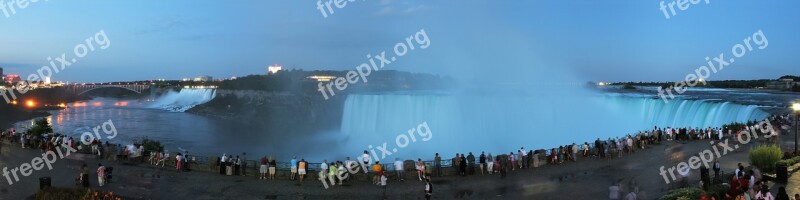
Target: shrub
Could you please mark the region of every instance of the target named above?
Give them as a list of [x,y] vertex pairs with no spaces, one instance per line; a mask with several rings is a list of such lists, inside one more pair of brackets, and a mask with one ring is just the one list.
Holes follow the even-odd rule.
[[35,136],[39,136],[44,134],[48,134],[53,132],[52,127],[47,120],[48,119],[43,118],[41,119],[35,120],[34,126],[33,126],[28,130],[29,134],[31,134]]
[[786,159],[778,161],[776,164],[781,164],[787,166],[791,166],[795,164],[800,163],[800,157],[793,157],[795,158]]
[[710,186],[707,193],[708,197],[711,197],[713,195],[717,195],[717,197],[723,197],[727,194],[730,189],[728,185],[713,185],[715,186]]
[[749,157],[752,165],[766,172],[774,172],[775,164],[782,159],[783,153],[779,147],[775,145],[761,145],[750,150]]
[[669,200],[690,199],[699,199],[700,195],[704,192],[699,188],[681,188],[683,189],[678,189],[669,191],[666,195],[662,196],[659,200]]
[[78,189],[56,188],[51,187],[39,191],[35,194],[33,199],[38,200],[58,200],[65,199],[88,200],[120,200],[125,198],[113,194],[113,192],[108,192],[100,191],[89,189]]
[[146,137],[139,141],[135,141],[134,144],[138,146],[138,145],[142,145],[144,147],[144,151],[145,153],[154,151],[157,152],[163,152],[164,148],[164,146],[158,141],[149,139]]

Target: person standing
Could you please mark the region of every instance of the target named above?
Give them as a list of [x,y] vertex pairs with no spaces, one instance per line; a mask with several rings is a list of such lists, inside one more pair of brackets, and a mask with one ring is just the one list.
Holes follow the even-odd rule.
[[574,142],[571,147],[572,147],[572,157],[573,161],[577,161],[577,154],[579,151],[579,147]]
[[459,164],[460,168],[460,172],[461,176],[465,176],[467,171],[467,160],[464,156],[464,154],[461,154],[461,157],[459,158],[460,162]]
[[190,171],[190,162],[191,158],[188,151],[185,151],[185,154],[183,156],[184,165],[182,167],[183,171],[187,171],[186,172]]
[[226,167],[227,155],[224,153],[222,157],[220,158],[219,165],[219,172],[221,175],[225,175]]
[[303,182],[307,171],[308,163],[303,159],[302,158],[298,164],[298,171],[300,179],[300,182]]
[[402,181],[404,181],[404,172],[405,168],[404,167],[404,163],[397,158],[396,157],[394,164],[395,169],[397,177],[397,180]]
[[458,153],[457,153],[455,157],[452,159],[452,163],[451,165],[455,168],[456,174],[460,175],[461,174],[460,167],[460,157]]
[[240,159],[241,173],[242,176],[246,176],[247,166],[246,152],[243,152],[243,155],[241,161]]
[[386,177],[385,173],[382,172],[380,176],[380,186],[381,186],[383,191],[382,198],[382,199],[386,199],[387,181],[388,178]]
[[435,176],[440,177],[442,176],[441,167],[441,158],[438,152],[437,154],[436,152],[434,162],[435,172]]
[[236,176],[239,176],[240,174],[241,164],[241,160],[239,156],[237,155],[235,160],[234,161],[234,174],[232,175]]
[[[367,150],[365,150],[361,157],[363,165],[364,167],[369,166],[370,160],[371,162],[371,156],[370,158],[369,154]],[[368,171],[366,170],[364,170],[364,174],[368,174]]]
[[583,157],[585,158],[589,156],[589,147],[588,142],[585,142],[583,145]]
[[331,167],[335,167],[336,166],[331,166],[329,167],[328,163],[327,165],[327,160],[323,160],[323,161],[320,165],[320,174],[323,176],[319,179],[323,180],[326,178],[325,174],[329,172],[329,168]]
[[483,151],[479,157],[479,170],[482,176],[483,174],[484,176],[484,168],[486,164],[486,157]]
[[721,169],[721,166],[718,160],[718,159],[715,158],[714,164],[713,165],[713,169],[715,174],[715,178],[719,176],[719,173]]
[[475,170],[475,159],[474,155],[470,152],[469,152],[467,157],[468,167],[468,171],[470,175],[473,175]]
[[[331,186],[335,186],[336,184],[335,177],[336,179],[337,169],[336,164],[332,162],[329,167],[328,172],[327,170],[328,179],[331,184]],[[342,185],[341,181],[341,179],[339,184]]]
[[621,183],[614,183],[616,184],[612,184],[609,188],[609,199],[614,200],[620,199],[621,195]]
[[425,178],[425,169],[424,162],[420,159],[422,158],[418,158],[418,162],[416,164],[416,169],[418,173],[418,177],[421,182]]
[[[332,171],[336,174],[334,174],[335,176],[338,172],[339,175],[342,175],[348,172],[347,171],[345,168],[344,164],[341,162],[339,162],[335,165],[339,166],[337,168],[337,170],[330,170]],[[339,185],[343,185],[343,182],[348,178],[339,178]],[[330,179],[333,180],[333,178]]]
[[181,170],[181,169],[183,162],[183,158],[181,153],[177,153],[176,158],[176,171],[180,172]]
[[275,180],[276,166],[276,161],[272,158],[270,158],[269,161],[269,179]]
[[89,179],[88,168],[87,164],[84,163],[81,167],[80,170],[80,174],[79,179],[81,187],[82,186],[85,188],[89,188],[90,186]]
[[494,159],[491,153],[489,153],[487,159],[487,171],[489,175],[493,174],[494,170]]
[[[260,175],[259,179],[261,180],[265,180],[267,176],[268,168],[268,161],[266,156],[265,156],[261,158],[260,163],[260,171],[259,169]],[[323,165],[325,164],[324,162]]]
[[433,190],[432,183],[431,185],[430,180],[431,179],[427,178],[425,180],[425,198],[426,200],[430,200],[432,196]]
[[515,156],[513,152],[510,152],[509,156],[508,157],[508,161],[510,162],[511,170],[514,171],[515,169],[516,164],[515,160]]
[[290,164],[291,170],[290,180],[295,180],[295,178],[298,172],[298,160],[297,162],[296,157],[294,157],[290,160]]
[[97,165],[99,166],[97,170],[97,174],[98,178],[99,186],[102,187],[105,185],[105,170],[106,168],[100,163]]
[[519,163],[519,167],[520,169],[527,168],[527,153],[524,149],[524,147],[520,147],[522,148],[518,151],[518,154],[520,158],[518,162]]

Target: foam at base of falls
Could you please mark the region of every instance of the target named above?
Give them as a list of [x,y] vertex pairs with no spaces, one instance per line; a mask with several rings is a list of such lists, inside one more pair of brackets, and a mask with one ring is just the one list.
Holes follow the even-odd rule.
[[216,89],[183,89],[179,92],[171,91],[155,100],[154,103],[149,106],[150,108],[154,108],[167,110],[173,112],[184,112],[198,105],[211,101],[216,95]]

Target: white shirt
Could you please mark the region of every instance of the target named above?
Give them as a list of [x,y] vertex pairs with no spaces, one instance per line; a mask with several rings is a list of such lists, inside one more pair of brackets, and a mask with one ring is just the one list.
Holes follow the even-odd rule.
[[619,199],[620,197],[620,190],[619,186],[614,185],[609,187],[609,192],[610,190],[609,197],[611,199]]
[[323,169],[323,171],[327,171],[329,168],[327,164],[326,163],[322,163],[321,165],[321,169]]
[[387,184],[387,177],[385,176],[381,176],[381,183],[380,181],[381,186],[386,186]]
[[400,170],[404,169],[403,164],[403,162],[399,160],[398,160],[394,162],[395,170]]
[[632,192],[628,194],[625,198],[627,200],[637,200],[637,195],[634,193]]
[[358,166],[354,166],[354,162],[356,161],[348,160],[345,163],[345,167],[346,165],[347,169],[352,169],[352,167],[356,167]]
[[773,200],[774,200],[774,198],[771,194],[771,193],[762,194],[761,192],[758,192],[755,197],[756,199]]
[[370,156],[369,155],[365,153],[365,154],[362,155],[362,161],[366,163],[369,163],[370,159]]

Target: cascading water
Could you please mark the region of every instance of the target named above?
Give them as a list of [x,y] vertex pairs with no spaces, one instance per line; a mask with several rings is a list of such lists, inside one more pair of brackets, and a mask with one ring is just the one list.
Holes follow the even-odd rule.
[[340,132],[347,139],[342,146],[344,151],[357,152],[388,142],[390,151],[395,145],[397,135],[407,134],[408,130],[426,121],[434,135],[430,141],[411,143],[409,148],[401,149],[394,155],[406,159],[414,159],[418,156],[429,157],[434,153],[450,156],[471,151],[475,154],[486,151],[496,155],[524,147],[530,149],[552,148],[567,144],[589,142],[599,138],[619,137],[642,130],[648,130],[654,127],[718,127],[726,123],[763,119],[769,115],[757,107],[730,103],[699,100],[673,100],[667,103],[659,99],[615,95],[561,96],[557,98],[541,98],[537,95],[521,95],[499,94],[484,95],[448,94],[353,94],[348,96],[345,104]]
[[743,105],[727,102],[718,102],[711,100],[694,100],[674,99],[666,102],[661,99],[625,97],[619,96],[612,96],[605,99],[609,103],[618,105],[626,113],[631,116],[631,120],[641,119],[637,122],[648,125],[662,127],[692,127],[697,128],[718,127],[733,122],[746,122],[752,120],[762,120],[770,115],[763,111],[756,106],[750,105]]
[[155,108],[168,110],[174,112],[184,112],[192,108],[197,105],[205,103],[212,100],[216,95],[216,89],[183,89],[179,92],[171,91],[164,95],[156,99],[153,104],[150,105],[150,108]]

